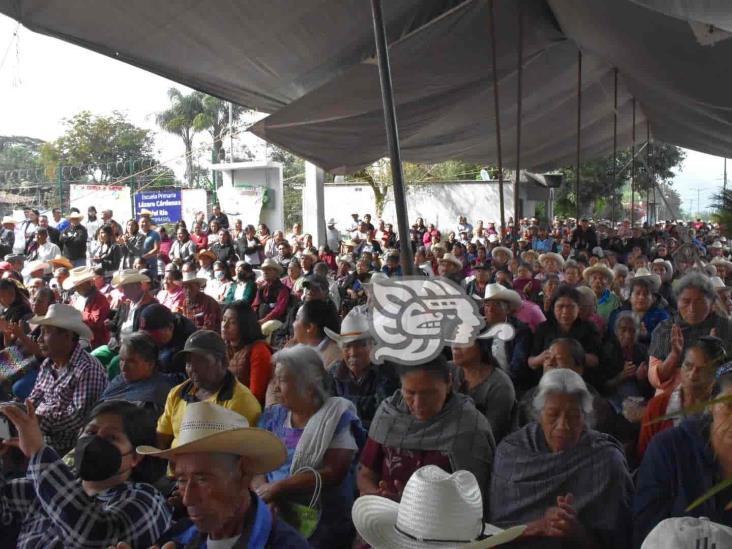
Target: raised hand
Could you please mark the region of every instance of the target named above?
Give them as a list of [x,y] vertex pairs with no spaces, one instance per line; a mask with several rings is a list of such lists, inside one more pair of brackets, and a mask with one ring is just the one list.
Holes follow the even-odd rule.
[[674,324],[671,330],[671,347],[673,352],[674,352],[681,358],[683,357],[684,343],[684,338],[683,333],[681,329],[678,325]]
[[39,451],[44,445],[43,435],[41,431],[38,419],[36,416],[34,406],[31,400],[27,398],[25,412],[21,407],[11,403],[0,405],[0,412],[8,418],[15,426],[18,432],[18,446],[27,458],[29,458]]

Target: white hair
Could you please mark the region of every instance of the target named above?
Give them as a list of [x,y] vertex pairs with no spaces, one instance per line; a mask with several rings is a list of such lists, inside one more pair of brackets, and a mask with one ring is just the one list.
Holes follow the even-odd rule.
[[272,356],[272,363],[275,367],[275,373],[289,372],[296,384],[298,392],[305,397],[311,390],[315,395],[316,399],[322,404],[327,400],[328,394],[325,388],[325,370],[322,358],[314,348],[301,344],[291,347],[287,347],[279,351]]
[[545,405],[547,396],[551,394],[570,395],[577,397],[582,415],[586,424],[590,427],[594,421],[593,404],[593,397],[584,381],[580,375],[572,370],[568,369],[555,369],[545,373],[542,377],[538,386],[538,390],[532,402],[534,412],[537,417],[541,414]]

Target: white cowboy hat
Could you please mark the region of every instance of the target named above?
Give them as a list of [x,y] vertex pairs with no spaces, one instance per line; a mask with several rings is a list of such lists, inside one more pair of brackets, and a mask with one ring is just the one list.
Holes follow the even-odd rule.
[[497,254],[501,252],[506,253],[504,254],[508,255],[509,260],[513,259],[513,251],[506,247],[502,246],[498,246],[498,247],[492,249],[491,252],[491,257],[495,259]]
[[267,258],[260,264],[260,269],[263,270],[269,268],[277,270],[280,274],[282,271],[282,266],[276,261],[272,258]]
[[367,495],[356,499],[352,509],[353,522],[359,534],[373,549],[474,549],[494,547],[512,541],[522,534],[527,526],[516,526],[505,531],[484,522],[482,497],[479,485],[474,475],[468,471],[462,470],[449,474],[439,467],[428,465],[414,472],[405,486],[400,503],[380,496]]
[[334,218],[331,218],[327,221],[327,225],[334,225],[336,224],[336,220]]
[[553,252],[547,252],[539,256],[539,263],[543,265],[544,261],[547,259],[554,259],[559,264],[559,268],[562,269],[565,263],[564,257],[560,254]]
[[208,281],[207,279],[202,277],[198,277],[196,272],[189,271],[182,274],[181,284],[192,283],[196,283],[200,285],[205,285]]
[[85,282],[93,280],[95,276],[94,269],[90,267],[83,266],[81,267],[74,268],[69,271],[69,277],[63,281],[62,286],[64,290],[69,290]]
[[713,548],[732,547],[732,530],[729,526],[710,521],[707,517],[675,517],[662,520],[652,529],[643,542],[641,549],[680,549],[698,546]]
[[715,291],[723,290],[727,291],[731,291],[732,287],[726,285],[722,279],[718,276],[710,276],[710,281]]
[[0,224],[17,224],[17,221],[11,217],[9,216],[4,216],[1,221]]
[[724,248],[723,244],[720,241],[716,240],[718,241],[712,242],[714,243],[710,246],[711,248],[720,249]]
[[725,266],[728,270],[732,270],[732,262],[722,257],[714,257],[710,262],[710,264],[715,265],[721,265]]
[[438,263],[447,262],[451,263],[461,270],[464,266],[463,263],[452,253],[449,252],[444,254],[444,256],[438,260]]
[[276,469],[284,463],[286,458],[286,450],[279,438],[270,431],[250,427],[246,418],[238,413],[206,401],[187,404],[183,415],[178,434],[170,449],[160,449],[150,446],[137,446],[137,454],[168,459],[179,454],[202,453],[222,453],[246,456],[248,473],[263,474]]
[[512,310],[515,310],[521,307],[522,301],[520,296],[516,291],[506,288],[500,284],[496,283],[486,285],[485,293],[483,297],[479,296],[474,296],[477,300],[487,301],[491,300],[496,301],[505,301],[510,305]]
[[45,273],[50,270],[50,265],[46,262],[40,260],[30,261],[32,262],[27,263],[21,272],[22,277],[30,277],[32,273],[42,269]]
[[[657,258],[653,260],[652,265],[663,265],[666,271],[666,276],[670,279],[673,275],[673,266],[670,261],[666,260],[662,258]],[[730,263],[731,268],[732,267],[732,263]],[[712,263],[716,263],[713,260]]]
[[600,262],[594,265],[585,269],[582,274],[584,280],[588,283],[590,276],[594,273],[598,273],[603,274],[608,283],[612,283],[614,276],[614,272],[610,268]]
[[71,331],[79,335],[80,338],[88,340],[92,339],[92,333],[89,327],[82,320],[81,312],[69,305],[61,304],[52,304],[49,307],[45,316],[34,316],[28,321],[30,324],[44,326],[52,326]]
[[631,280],[631,284],[633,280],[642,279],[646,280],[651,283],[653,291],[656,292],[658,291],[661,285],[661,277],[655,273],[651,273],[648,269],[644,268],[640,268],[635,271]]
[[328,328],[324,328],[326,335],[337,343],[341,347],[347,344],[355,341],[368,339],[372,338],[369,327],[369,321],[367,315],[358,309],[354,308],[344,318],[341,325],[341,333],[339,334]]
[[125,269],[117,272],[112,278],[111,285],[116,288],[123,286],[127,284],[137,283],[150,282],[150,278],[147,276],[134,269]]
[[444,243],[440,242],[436,242],[436,243],[431,245],[431,250],[434,251],[440,249],[446,251],[447,249]]

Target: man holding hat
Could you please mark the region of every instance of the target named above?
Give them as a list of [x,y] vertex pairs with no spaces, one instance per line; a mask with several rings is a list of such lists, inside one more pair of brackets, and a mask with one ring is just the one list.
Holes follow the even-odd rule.
[[81,224],[82,214],[78,212],[73,212],[68,216],[69,226],[60,234],[60,242],[63,255],[71,261],[74,267],[84,266],[86,262],[88,233],[85,227]]
[[96,287],[94,269],[90,267],[78,267],[71,270],[68,278],[63,281],[62,288],[67,291],[75,290],[75,294],[72,298],[72,306],[81,311],[84,323],[89,327],[93,334],[90,343],[91,350],[109,343],[110,333],[106,322],[109,317],[110,307],[108,300]]
[[35,316],[28,322],[41,327],[40,348],[47,358],[43,361],[34,387],[29,396],[34,406],[47,443],[63,455],[74,446],[79,429],[83,426],[86,416],[103,392],[107,385],[107,374],[100,362],[83,349],[79,342],[80,339],[91,340],[92,332],[83,321],[81,313],[71,306],[60,304],[52,304],[44,317]]

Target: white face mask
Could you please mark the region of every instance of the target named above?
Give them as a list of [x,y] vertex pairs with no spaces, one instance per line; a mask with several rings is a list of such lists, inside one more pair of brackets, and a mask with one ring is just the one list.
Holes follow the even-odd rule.
[[215,277],[220,280],[223,280],[225,277],[225,273],[222,271],[216,271],[215,273]]

